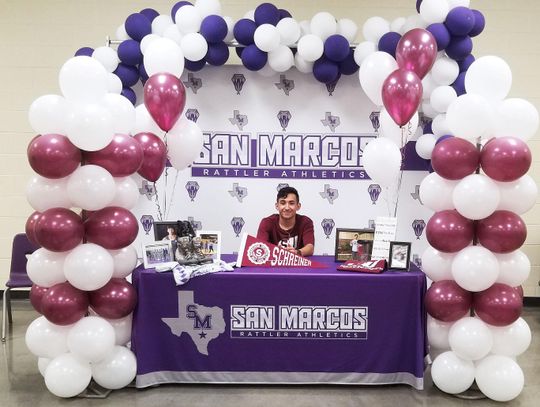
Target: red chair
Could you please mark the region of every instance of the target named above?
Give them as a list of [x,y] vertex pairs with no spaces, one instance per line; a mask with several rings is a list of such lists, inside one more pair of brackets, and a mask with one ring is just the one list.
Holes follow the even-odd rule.
[[6,338],[6,313],[8,317],[9,323],[12,323],[11,298],[10,291],[14,289],[29,288],[32,286],[32,282],[29,278],[26,270],[27,256],[39,248],[29,241],[25,233],[15,235],[13,241],[11,262],[9,278],[6,284],[6,288],[3,293],[2,334],[1,342],[5,342]]

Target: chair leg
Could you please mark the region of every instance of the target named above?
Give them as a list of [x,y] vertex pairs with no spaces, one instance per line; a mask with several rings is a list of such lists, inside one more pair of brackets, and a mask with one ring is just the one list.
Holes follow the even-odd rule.
[[11,289],[9,289],[4,292],[7,294],[7,302],[6,300],[7,307],[7,311],[9,325],[13,323],[12,313],[11,294]]
[[9,289],[10,288],[6,287],[3,294],[3,301],[2,306],[3,304],[2,311],[2,334],[1,341],[4,342],[6,341],[6,316],[7,306],[6,301],[7,303],[9,295],[8,293]]

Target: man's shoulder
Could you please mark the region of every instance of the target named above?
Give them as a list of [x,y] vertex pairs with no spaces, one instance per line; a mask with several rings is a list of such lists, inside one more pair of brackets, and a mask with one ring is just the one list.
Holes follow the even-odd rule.
[[313,222],[311,218],[305,215],[296,214],[297,218],[296,220],[298,224],[306,225],[309,224],[313,224]]
[[277,214],[273,214],[269,216],[264,218],[261,220],[261,224],[273,224],[279,221],[279,215]]

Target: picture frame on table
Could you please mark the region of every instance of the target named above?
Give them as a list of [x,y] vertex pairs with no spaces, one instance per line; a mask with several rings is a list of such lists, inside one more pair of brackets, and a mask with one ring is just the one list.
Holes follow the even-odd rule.
[[200,238],[201,244],[201,252],[208,258],[215,260],[220,260],[221,250],[221,231],[198,230],[196,235]]
[[146,269],[150,268],[154,268],[165,265],[169,263],[174,262],[174,254],[172,249],[172,245],[170,240],[166,241],[158,241],[148,244],[143,244],[143,251],[142,249],[144,268]]
[[388,269],[395,269],[404,270],[408,271],[410,266],[411,248],[411,242],[407,242],[391,241],[390,244],[389,250]]
[[366,261],[370,260],[373,247],[373,242],[375,233],[374,229],[365,229],[361,228],[357,229],[347,228],[336,228],[335,247],[335,262],[342,262],[350,260]]

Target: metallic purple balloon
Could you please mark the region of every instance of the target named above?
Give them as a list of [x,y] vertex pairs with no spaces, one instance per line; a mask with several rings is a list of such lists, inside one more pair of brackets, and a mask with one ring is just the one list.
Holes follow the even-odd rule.
[[109,250],[117,250],[125,247],[131,244],[137,236],[139,227],[135,216],[127,209],[119,207],[108,207],[94,212],[89,216],[84,225],[86,234],[87,242],[97,244]]
[[124,177],[132,174],[139,170],[143,162],[143,149],[137,139],[128,135],[120,134],[115,134],[111,143],[102,150],[84,153],[87,164],[93,164],[101,166],[111,173],[112,177]]
[[37,211],[34,211],[29,217],[26,222],[25,227],[25,232],[29,241],[33,244],[37,246],[39,246],[39,244],[36,237],[35,230],[35,226],[41,217],[42,213]]
[[43,212],[39,220],[36,224],[34,229],[37,242],[46,249],[55,252],[63,252],[73,249],[80,244],[84,236],[84,228],[82,218],[71,210],[64,208],[52,208]]
[[491,178],[497,181],[504,182],[514,181],[526,174],[530,167],[532,162],[532,157],[530,149],[525,142],[520,139],[511,137],[492,138],[482,149],[480,157],[480,163],[484,172]]
[[452,253],[457,252],[465,248],[472,242],[474,235],[474,222],[464,217],[455,210],[445,210],[435,213],[430,219],[426,227],[426,237],[430,245],[440,251],[447,253]]
[[454,280],[441,280],[443,281],[434,282],[426,292],[425,303],[427,312],[435,319],[446,322],[453,322],[467,315],[470,310],[472,302],[472,294],[462,288]]
[[496,253],[509,253],[516,250],[524,244],[527,236],[527,229],[524,221],[520,216],[510,211],[502,210],[498,210],[488,217],[478,221],[476,233],[480,244],[489,250]]
[[71,325],[83,318],[88,310],[89,302],[87,293],[74,287],[66,281],[55,285],[49,288],[47,292],[43,297],[41,303],[41,310],[46,319],[55,324],[60,325]]
[[473,308],[478,317],[488,324],[495,326],[506,326],[516,321],[522,313],[523,301],[517,289],[504,284],[496,283],[489,288],[483,291],[479,292],[473,294]]
[[167,148],[164,142],[158,137],[152,133],[145,132],[147,133],[139,133],[132,137],[138,141],[143,151],[143,159],[142,164],[137,172],[146,179],[152,182],[157,181],[163,172],[167,161]]
[[48,292],[49,288],[48,287],[44,287],[33,284],[31,288],[29,296],[31,304],[38,313],[43,314],[42,309],[42,302],[44,295]]
[[468,141],[458,137],[452,137],[444,140],[437,144],[433,149],[431,161],[433,167],[437,174],[446,179],[453,180],[459,180],[475,172],[478,167],[480,160],[480,153],[474,144]]
[[423,89],[421,80],[414,72],[403,69],[397,69],[388,76],[384,82],[382,88],[382,98],[385,108],[396,124],[402,126],[408,123],[417,110],[421,102],[422,98]]
[[184,108],[186,100],[185,87],[179,78],[169,73],[158,73],[149,77],[144,86],[144,103],[151,116],[158,125],[164,131],[168,131],[172,128],[179,118]]
[[81,163],[81,152],[78,148],[74,146],[66,136],[55,134],[48,134],[35,137],[29,144],[27,150],[27,154],[30,165],[35,172],[44,177],[54,179],[64,178],[72,173]]
[[414,72],[421,80],[428,73],[436,60],[437,52],[437,43],[433,35],[425,29],[416,28],[405,33],[398,43],[396,50],[396,60],[400,68]]
[[89,293],[90,305],[95,312],[102,317],[110,319],[118,319],[126,316],[133,312],[137,302],[137,292],[130,283],[123,279],[112,278],[106,285],[99,289]]

